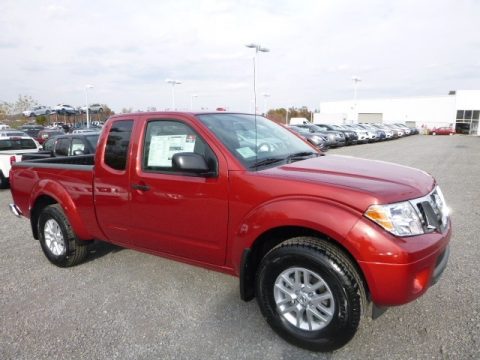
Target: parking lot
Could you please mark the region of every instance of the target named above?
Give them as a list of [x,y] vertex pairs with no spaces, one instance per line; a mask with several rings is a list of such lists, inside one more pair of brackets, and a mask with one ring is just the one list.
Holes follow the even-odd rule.
[[480,137],[454,136],[417,136],[388,142],[330,150],[328,154],[339,154],[393,162],[419,168],[435,176],[442,189],[452,213],[454,230],[449,264],[441,280],[424,296],[410,304],[390,309],[376,321],[365,319],[353,340],[342,349],[329,354],[313,353],[289,345],[276,335],[263,319],[255,301],[247,303],[240,301],[237,278],[146,254],[101,243],[97,244],[88,261],[76,267],[63,269],[51,265],[44,256],[37,241],[33,241],[28,220],[15,218],[6,208],[11,199],[10,190],[0,190],[0,359],[282,359],[478,359],[480,355],[480,238],[479,233],[480,205]]

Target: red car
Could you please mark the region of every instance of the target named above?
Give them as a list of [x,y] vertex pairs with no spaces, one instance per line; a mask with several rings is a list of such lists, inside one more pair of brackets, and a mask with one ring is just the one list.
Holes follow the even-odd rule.
[[331,351],[344,345],[354,336],[362,315],[366,314],[372,301],[375,314],[382,307],[404,304],[417,298],[439,279],[448,262],[451,225],[444,197],[434,178],[422,171],[399,165],[335,155],[325,155],[284,127],[261,116],[225,112],[203,113],[160,112],[115,115],[108,120],[100,137],[95,155],[47,159],[15,163],[9,175],[14,204],[9,205],[13,213],[30,219],[33,234],[49,261],[60,267],[74,266],[84,260],[88,254],[87,245],[96,239],[220,271],[239,277],[241,299],[248,301],[256,297],[264,318],[278,334],[291,343],[314,351]]
[[429,134],[432,135],[453,135],[457,132],[454,131],[456,130],[449,127],[441,127],[437,128],[434,128],[430,130],[429,129]]

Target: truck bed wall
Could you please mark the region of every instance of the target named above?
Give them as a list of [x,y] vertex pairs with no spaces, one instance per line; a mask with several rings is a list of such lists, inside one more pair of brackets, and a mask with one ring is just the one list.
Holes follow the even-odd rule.
[[83,240],[88,240],[103,237],[97,223],[94,207],[93,192],[93,155],[86,155],[77,157],[53,158],[21,162],[14,165],[11,174],[11,182],[16,190],[12,194],[15,202],[20,208],[25,216],[31,217],[30,209],[32,209],[40,196],[47,196],[52,198],[61,205],[78,237]]

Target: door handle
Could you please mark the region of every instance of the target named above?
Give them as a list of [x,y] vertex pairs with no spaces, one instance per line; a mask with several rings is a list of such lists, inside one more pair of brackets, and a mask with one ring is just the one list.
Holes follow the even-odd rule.
[[145,191],[147,191],[151,188],[148,185],[144,184],[132,184],[131,187],[136,190]]

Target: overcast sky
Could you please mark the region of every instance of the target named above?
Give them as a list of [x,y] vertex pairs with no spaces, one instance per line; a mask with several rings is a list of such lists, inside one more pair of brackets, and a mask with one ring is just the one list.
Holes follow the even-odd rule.
[[89,90],[90,102],[106,103],[117,112],[123,108],[144,109],[151,107],[162,109],[172,106],[171,86],[164,81],[169,77],[183,82],[174,88],[177,108],[189,109],[193,93],[194,107],[214,109],[221,106],[230,110],[253,111],[253,50],[246,48],[244,44],[255,42],[272,50],[258,55],[257,106],[263,111],[265,93],[270,94],[267,107],[306,106],[317,109],[321,101],[351,99],[353,95],[353,75],[363,78],[358,91],[358,98],[429,95],[443,95],[454,89],[480,89],[480,0],[432,0],[420,1],[262,0],[249,1],[191,0],[124,1],[110,0],[83,1],[53,0],[0,0],[0,101],[14,101],[19,94],[30,95],[41,104],[52,105],[62,102],[77,106],[84,105],[84,84],[93,84],[96,88]]

